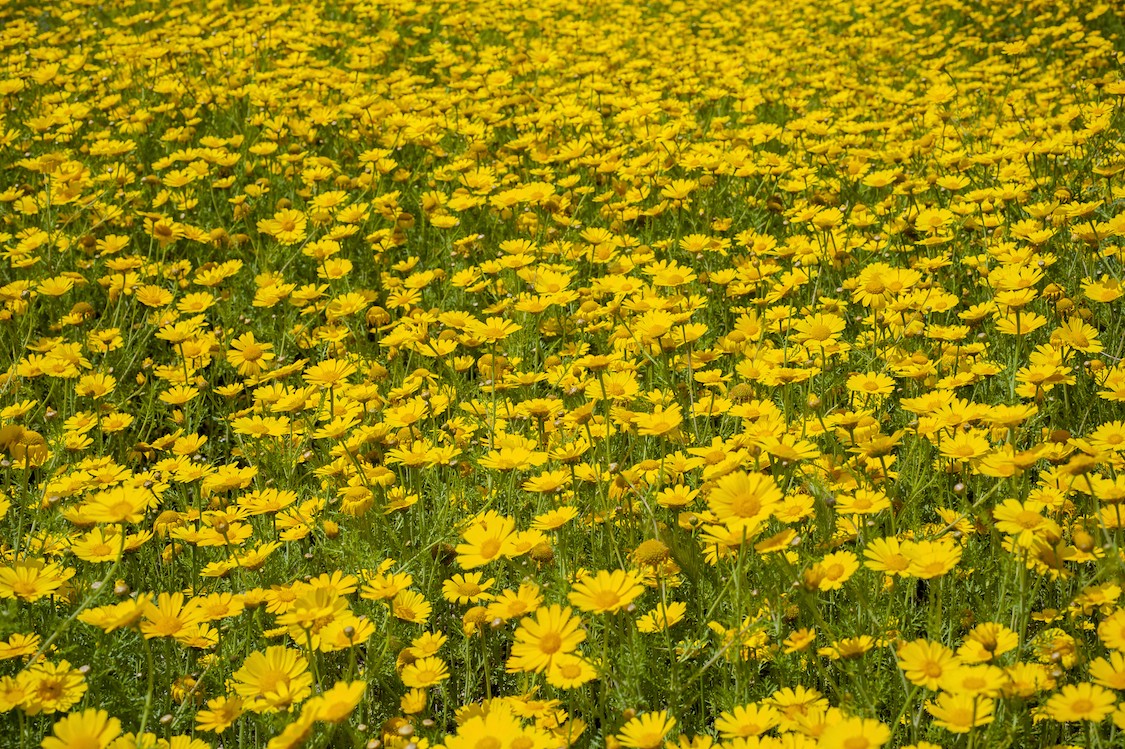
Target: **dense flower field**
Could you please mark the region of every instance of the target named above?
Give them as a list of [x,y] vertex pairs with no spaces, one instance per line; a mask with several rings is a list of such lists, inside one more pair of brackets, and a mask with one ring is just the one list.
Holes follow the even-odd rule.
[[16,1],[0,10],[0,746],[51,749],[362,747],[394,749],[1037,747],[1119,747],[1125,739],[1125,420],[1125,286],[1125,25],[1111,5],[1090,2],[721,0],[311,0],[307,3]]

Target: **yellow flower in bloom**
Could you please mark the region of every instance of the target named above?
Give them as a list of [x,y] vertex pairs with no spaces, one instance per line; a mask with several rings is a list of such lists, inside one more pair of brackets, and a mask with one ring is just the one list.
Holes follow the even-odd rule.
[[430,617],[432,610],[432,606],[421,594],[414,591],[402,590],[394,596],[391,607],[392,613],[397,619],[416,624],[424,624]]
[[502,471],[525,469],[544,464],[548,456],[543,452],[530,449],[524,446],[514,445],[512,446],[504,446],[499,449],[491,451],[479,461],[481,467]]
[[144,618],[139,627],[146,638],[175,637],[203,621],[203,612],[194,599],[186,599],[182,593],[169,594],[161,592],[155,602],[149,602],[145,609]]
[[[868,568],[891,575],[906,575],[912,561],[903,551],[904,545],[894,538],[881,538],[873,541],[866,546],[864,550],[865,564]],[[913,545],[906,545],[907,550]]]
[[136,624],[145,614],[151,603],[151,596],[143,595],[133,599],[128,599],[117,603],[88,609],[79,615],[79,620],[85,623],[99,628],[106,632],[110,632]]
[[541,672],[550,667],[556,657],[572,653],[586,638],[586,632],[580,628],[581,620],[573,616],[570,608],[551,605],[539,609],[532,615],[521,620],[515,635],[515,641],[506,667],[509,672],[533,671]]
[[600,571],[593,575],[584,576],[572,588],[568,595],[570,603],[580,610],[595,613],[612,613],[628,606],[645,591],[638,573],[621,570],[613,571]]
[[18,677],[25,691],[25,697],[20,705],[28,715],[47,714],[67,711],[85,695],[88,689],[88,685],[82,673],[64,660],[56,664],[48,662],[38,662],[29,669],[21,673]]
[[490,317],[483,322],[476,321],[469,327],[472,334],[488,343],[495,343],[505,339],[523,328],[516,323],[499,317]]
[[775,708],[769,705],[750,704],[736,707],[729,711],[723,712],[716,721],[715,727],[725,739],[758,736],[769,730],[778,724],[781,716]]
[[954,733],[967,733],[976,727],[987,725],[993,722],[995,704],[993,699],[965,694],[956,694],[944,692],[937,696],[935,701],[926,705],[926,709],[934,718],[934,724]]
[[494,597],[493,601],[487,606],[487,613],[490,618],[506,621],[511,619],[520,617],[538,608],[542,603],[542,598],[539,587],[533,583],[522,583],[517,590],[506,590]]
[[963,664],[943,672],[941,679],[941,688],[952,693],[967,695],[993,697],[998,696],[1002,691],[1007,681],[1002,669],[990,664],[982,664],[970,665]]
[[0,660],[16,658],[34,655],[40,647],[41,637],[36,634],[27,635],[20,633],[15,633],[10,636],[7,641],[0,641]]
[[867,489],[857,489],[854,495],[838,497],[835,509],[839,514],[856,514],[861,515],[878,513],[891,506],[890,500],[885,493]]
[[304,380],[309,384],[324,389],[332,389],[345,382],[347,378],[357,370],[356,365],[348,361],[337,359],[326,359],[306,369],[303,374]]
[[579,687],[597,677],[597,671],[591,663],[585,659],[576,655],[564,654],[554,658],[547,672],[547,682],[552,686],[563,689],[571,689]]
[[886,744],[891,738],[891,730],[878,721],[864,718],[846,718],[827,727],[821,735],[817,746],[823,749],[878,749]]
[[953,651],[941,644],[920,639],[902,645],[897,652],[898,664],[905,674],[906,678],[913,684],[932,690],[937,690],[943,678],[953,669],[959,665]]
[[196,730],[222,733],[228,728],[243,714],[244,706],[243,700],[238,697],[229,697],[223,696],[208,700],[206,709],[196,712]]
[[515,523],[512,519],[493,513],[488,513],[476,519],[462,535],[463,543],[456,547],[458,565],[465,569],[471,569],[482,566],[503,556],[510,555],[513,551]]
[[410,688],[424,688],[433,686],[447,679],[449,675],[446,663],[440,658],[431,656],[419,659],[403,668],[400,676],[404,684]]
[[253,332],[247,332],[232,341],[227,352],[227,359],[242,376],[253,376],[267,368],[276,355],[271,351],[274,345],[256,340]]
[[675,432],[680,426],[683,420],[681,410],[678,404],[673,404],[667,408],[656,406],[652,413],[638,413],[633,416],[638,433],[643,436],[663,436]]
[[112,393],[116,387],[117,381],[112,375],[100,373],[82,376],[78,384],[75,388],[75,393],[80,396],[87,396],[97,400],[102,398]]
[[906,574],[924,579],[931,579],[945,574],[955,567],[961,559],[962,553],[961,548],[952,542],[943,541],[921,541],[908,544],[903,546],[903,553],[909,561]]
[[118,719],[110,716],[105,710],[88,709],[80,713],[75,713],[64,717],[52,725],[52,736],[45,737],[41,744],[42,749],[105,749],[121,734],[121,725]]
[[719,479],[712,488],[707,497],[708,506],[718,519],[734,533],[753,537],[782,498],[782,491],[770,477],[761,474],[736,471]]
[[645,713],[633,718],[622,727],[616,737],[621,745],[633,749],[655,749],[663,745],[665,738],[672,730],[676,724],[675,718],[669,716],[667,711]]
[[838,315],[827,313],[819,313],[796,321],[791,329],[796,335],[796,340],[812,348],[825,347],[836,341],[838,335],[846,329],[846,321]]
[[849,390],[862,396],[885,396],[891,394],[894,388],[894,380],[889,376],[876,372],[857,373],[849,377],[846,384]]
[[458,728],[456,734],[444,737],[443,743],[446,749],[547,749],[552,745],[551,736],[538,727],[524,725],[508,706],[492,703],[485,713],[468,717]]
[[1098,626],[1097,632],[1099,638],[1106,647],[1119,651],[1125,651],[1125,609],[1118,609],[1104,619]]
[[75,571],[57,564],[35,559],[25,559],[0,568],[0,598],[17,598],[31,602],[54,594],[74,575]]
[[237,695],[245,700],[246,708],[255,712],[272,711],[288,707],[302,701],[312,693],[313,676],[308,672],[308,661],[297,651],[281,646],[272,646],[263,651],[253,652],[244,660],[243,664],[233,675],[233,688]]
[[308,700],[302,710],[318,722],[339,723],[346,719],[360,703],[365,693],[367,685],[362,681],[356,681],[350,682],[340,681],[324,692]]
[[306,236],[307,219],[302,212],[292,209],[286,209],[277,212],[269,219],[263,219],[258,222],[258,231],[275,237],[281,244],[290,245],[301,242]]
[[816,630],[807,628],[801,628],[790,634],[783,642],[783,649],[785,653],[790,654],[802,651],[811,645],[816,640]]
[[141,487],[121,485],[96,494],[85,503],[82,511],[91,521],[110,524],[139,523],[148,509],[156,503],[156,498],[150,491]]
[[1047,701],[1046,710],[1052,719],[1062,722],[1075,722],[1084,721],[1099,722],[1113,711],[1116,701],[1115,693],[1105,688],[1091,683],[1080,683],[1064,686],[1060,693],[1054,695]]
[[672,602],[666,605],[662,603],[658,604],[654,610],[637,619],[637,630],[644,633],[653,633],[665,630],[682,620],[686,612],[687,606],[682,602]]
[[858,559],[853,552],[844,551],[830,554],[809,569],[805,574],[806,581],[811,587],[820,590],[835,590],[841,588],[846,581],[855,573],[859,566]]
[[495,583],[494,579],[482,580],[483,575],[480,573],[456,574],[443,582],[442,591],[446,600],[461,604],[475,603],[484,600],[489,600],[492,596],[485,592]]

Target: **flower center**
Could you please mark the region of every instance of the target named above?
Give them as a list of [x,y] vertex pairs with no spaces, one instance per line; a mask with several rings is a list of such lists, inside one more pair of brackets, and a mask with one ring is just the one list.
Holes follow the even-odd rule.
[[540,638],[539,649],[546,654],[553,654],[559,651],[562,645],[562,639],[560,635],[551,631]]

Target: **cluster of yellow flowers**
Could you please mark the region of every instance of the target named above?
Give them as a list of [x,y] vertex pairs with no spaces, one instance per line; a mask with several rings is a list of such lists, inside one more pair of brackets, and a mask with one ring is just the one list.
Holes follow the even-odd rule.
[[1125,27],[1111,6],[1080,0],[889,2],[348,0],[100,4],[66,0],[0,10],[0,358],[0,744],[48,749],[199,749],[222,746],[496,749],[725,749],[1116,745],[1125,731],[1125,520],[1125,316],[1120,314],[1125,230]]

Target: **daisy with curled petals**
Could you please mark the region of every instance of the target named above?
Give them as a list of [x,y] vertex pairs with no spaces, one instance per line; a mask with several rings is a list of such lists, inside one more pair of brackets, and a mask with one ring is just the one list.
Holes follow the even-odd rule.
[[801,686],[793,688],[784,688],[776,692],[765,701],[779,710],[781,714],[779,724],[779,729],[786,732],[794,730],[800,725],[802,720],[808,716],[823,712],[829,708],[828,700],[817,690]]
[[146,639],[161,637],[174,637],[193,626],[203,622],[203,613],[194,599],[186,599],[182,593],[160,593],[155,603],[150,601],[146,607],[140,628]]
[[1118,690],[1125,689],[1125,654],[1118,652],[1109,653],[1109,658],[1099,658],[1091,662],[1089,666],[1090,678],[1098,685]]
[[421,593],[411,590],[402,590],[394,598],[391,605],[392,614],[398,619],[417,624],[424,624],[429,618],[432,611],[432,606]]
[[940,539],[935,541],[923,540],[904,545],[903,552],[910,560],[910,564],[907,570],[907,575],[924,579],[932,579],[945,574],[955,567],[961,559],[962,548],[951,541]]
[[791,329],[791,336],[795,338],[796,342],[807,345],[811,349],[822,347],[828,347],[836,342],[838,335],[846,328],[846,321],[837,315],[829,313],[817,313],[795,321]]
[[1015,649],[1019,644],[1019,638],[1018,634],[1006,626],[993,622],[984,622],[973,629],[958,649],[957,656],[963,663],[983,663],[991,661],[1003,654]]
[[1002,669],[994,665],[988,664],[966,665],[962,664],[949,669],[943,675],[940,680],[940,688],[951,693],[976,697],[995,697],[1001,694],[1008,681]]
[[507,338],[522,329],[521,325],[499,317],[489,317],[484,323],[477,320],[471,321],[469,329],[473,336],[490,344],[494,344]]
[[912,560],[903,552],[903,548],[899,540],[893,537],[874,539],[864,548],[865,566],[870,569],[883,572],[889,576],[906,575]]
[[850,375],[846,383],[847,390],[866,397],[876,396],[881,397],[891,394],[894,390],[895,382],[890,376],[876,372],[867,372]]
[[274,237],[280,243],[286,245],[298,244],[306,238],[307,217],[301,211],[290,208],[277,211],[272,217],[265,219],[260,219],[257,224],[258,231]]

